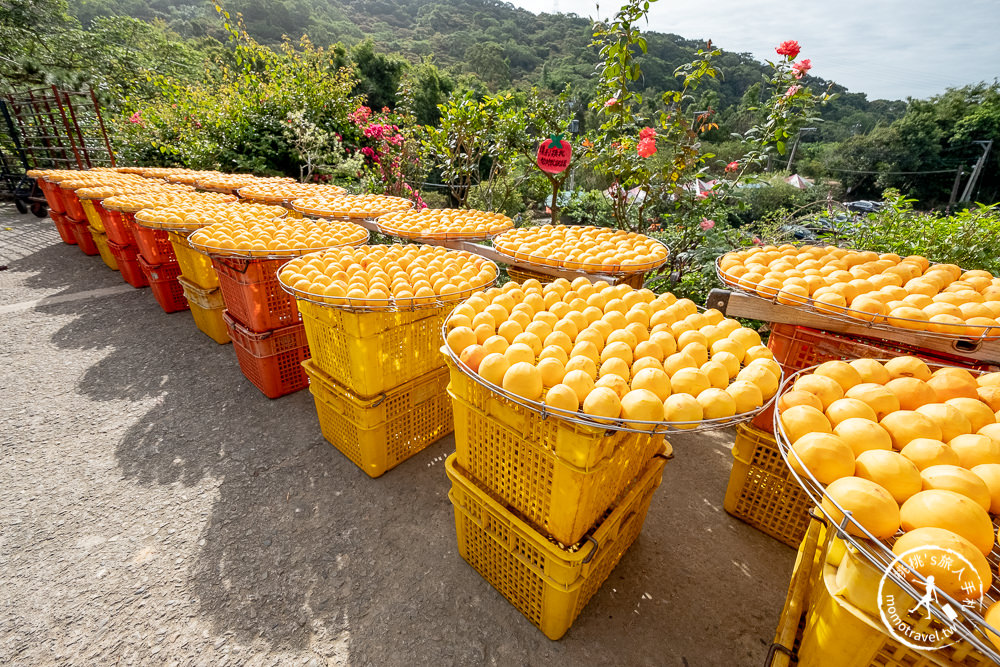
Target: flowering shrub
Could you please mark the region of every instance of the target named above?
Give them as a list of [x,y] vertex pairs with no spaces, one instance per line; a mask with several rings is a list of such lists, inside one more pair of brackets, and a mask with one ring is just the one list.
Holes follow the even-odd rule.
[[727,199],[739,181],[747,178],[773,153],[784,154],[786,141],[809,116],[811,108],[829,99],[829,95],[815,96],[799,82],[812,66],[809,60],[795,61],[802,49],[794,39],[781,43],[775,50],[783,58],[771,64],[770,99],[755,112],[761,120],[742,137],[745,155],[726,164],[721,180],[705,182],[711,154],[704,153],[701,136],[717,127],[712,108],[692,112],[693,94],[706,81],[721,75],[714,63],[721,52],[709,44],[695,53],[695,60],[676,69],[680,89],[662,94],[658,113],[648,116],[648,104],[635,88],[642,75],[638,57],[646,51],[646,43],[637,26],[654,0],[628,0],[610,21],[595,23],[593,42],[600,50],[598,95],[590,105],[602,121],[586,153],[593,168],[612,182],[607,191],[617,227],[659,235],[673,250],[659,280],[672,287],[682,282],[686,273],[701,270],[706,257],[701,251],[706,244],[713,249],[730,234],[725,223],[729,215]]
[[178,164],[194,168],[306,175],[321,165],[336,169],[332,163],[340,148],[335,138],[352,127],[347,115],[358,107],[358,98],[351,93],[357,81],[349,70],[339,68],[336,55],[303,39],[296,46],[287,41],[276,51],[256,43],[239,24],[232,25],[227,18],[224,25],[229,33],[231,50],[220,56],[203,84],[184,84],[165,76],[151,74],[149,84],[154,93],[121,100],[122,115],[110,120],[115,150],[122,163],[147,164]]
[[408,181],[422,177],[418,152],[419,146],[413,138],[407,139],[402,128],[412,124],[413,119],[408,117],[405,111],[394,112],[386,108],[376,113],[366,106],[362,105],[348,116],[367,142],[360,147],[357,154],[363,157],[363,169],[360,175],[367,190],[411,199],[420,208],[427,208],[420,193]]

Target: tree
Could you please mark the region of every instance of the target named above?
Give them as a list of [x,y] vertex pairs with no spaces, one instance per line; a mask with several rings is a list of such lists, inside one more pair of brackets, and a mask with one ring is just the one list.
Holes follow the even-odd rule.
[[396,92],[407,64],[403,59],[376,52],[374,42],[369,38],[351,49],[351,56],[354,62],[358,76],[358,83],[355,92],[365,96],[369,107],[376,109],[395,107]]

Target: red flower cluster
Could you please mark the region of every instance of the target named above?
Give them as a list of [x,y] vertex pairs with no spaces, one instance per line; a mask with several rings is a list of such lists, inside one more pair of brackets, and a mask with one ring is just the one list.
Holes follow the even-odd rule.
[[367,121],[371,114],[371,109],[366,106],[360,106],[355,112],[349,114],[349,118],[357,125],[361,125]]
[[639,132],[640,141],[638,142],[637,151],[640,156],[644,158],[648,158],[657,152],[656,141],[656,132],[654,128],[646,127]]
[[725,172],[730,173],[737,171],[739,168],[739,164],[736,160],[727,164],[725,168]]
[[803,75],[807,73],[811,68],[811,61],[808,59],[801,60],[803,61],[793,63],[792,68],[794,75],[796,79],[801,79]]
[[779,55],[786,56],[790,59],[794,60],[800,52],[801,48],[796,40],[788,40],[781,43],[776,49],[776,53]]

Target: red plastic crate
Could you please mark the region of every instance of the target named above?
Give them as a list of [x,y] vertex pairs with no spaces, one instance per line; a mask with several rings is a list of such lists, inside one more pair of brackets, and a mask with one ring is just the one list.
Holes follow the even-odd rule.
[[[888,358],[905,355],[912,355],[929,362],[942,363],[973,369],[989,371],[996,370],[992,365],[957,356],[952,356],[890,341],[852,337],[795,325],[775,323],[771,325],[771,331],[767,345],[774,355],[775,359],[788,374],[831,360],[850,360],[858,358]],[[773,434],[773,407],[756,416],[751,423],[758,428]]]
[[60,187],[66,215],[75,220],[86,220],[86,215],[80,203],[80,201],[74,189],[64,188]]
[[72,230],[77,244],[80,250],[86,255],[90,256],[99,254],[99,250],[90,232],[89,223],[85,221],[81,222],[68,218],[68,223]]
[[115,258],[123,279],[127,283],[137,288],[145,287],[149,285],[149,281],[141,269],[139,262],[138,252],[134,245],[120,245],[109,239],[108,244],[110,251]]
[[105,232],[108,236],[109,240],[120,245],[135,245],[135,239],[133,231],[134,223],[134,213],[129,213],[112,210],[108,210],[100,206],[98,210],[105,227]]
[[213,264],[219,277],[219,283],[227,310],[234,319],[252,332],[264,332],[301,323],[301,317],[294,297],[282,289],[277,277],[278,269],[289,260],[284,259],[270,260],[249,260],[214,257]]
[[227,310],[223,315],[242,372],[264,395],[272,399],[304,389],[309,385],[308,376],[301,364],[311,356],[302,324],[296,324],[261,333],[251,331],[237,322]]
[[74,229],[71,223],[65,214],[50,210],[50,215],[63,242],[75,246],[77,242]]
[[136,245],[141,256],[150,264],[157,265],[177,262],[177,258],[167,231],[147,228],[133,223],[132,230]]
[[139,254],[138,261],[142,271],[149,282],[154,297],[166,313],[180,312],[189,309],[189,304],[184,294],[183,287],[178,280],[180,269],[177,262],[155,265],[148,262]]
[[62,195],[62,191],[58,183],[52,182],[42,178],[36,180],[44,195],[50,211],[55,213],[64,214],[66,210]]

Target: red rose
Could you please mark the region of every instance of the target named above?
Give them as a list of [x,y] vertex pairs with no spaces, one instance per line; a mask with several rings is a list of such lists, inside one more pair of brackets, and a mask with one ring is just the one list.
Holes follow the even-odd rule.
[[803,75],[807,73],[811,68],[811,61],[808,59],[801,60],[803,61],[793,63],[792,68],[794,75],[796,79],[801,79]]
[[656,132],[654,128],[649,127],[645,127],[640,131],[639,136],[641,140],[652,139],[656,138]]
[[657,152],[655,139],[650,138],[646,139],[644,138],[638,143],[637,150],[639,155],[644,158],[648,158]]
[[737,171],[739,167],[739,163],[736,161],[728,163],[725,169],[725,172],[733,172]]
[[788,40],[781,43],[776,49],[776,53],[779,55],[786,56],[790,59],[794,60],[800,52],[800,46],[796,40]]

